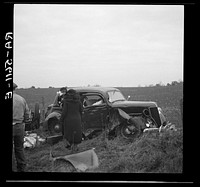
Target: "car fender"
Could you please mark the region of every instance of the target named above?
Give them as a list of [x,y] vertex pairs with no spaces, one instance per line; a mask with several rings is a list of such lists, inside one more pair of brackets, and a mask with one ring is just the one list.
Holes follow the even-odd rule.
[[61,115],[62,114],[56,111],[55,111],[51,113],[46,117],[44,122],[43,123],[43,128],[44,130],[48,130],[48,123],[49,119],[56,118],[59,120],[60,120]]
[[59,120],[61,116],[61,113],[60,113],[56,111],[55,111],[51,113],[46,117],[45,121],[49,121],[48,120],[55,117]]

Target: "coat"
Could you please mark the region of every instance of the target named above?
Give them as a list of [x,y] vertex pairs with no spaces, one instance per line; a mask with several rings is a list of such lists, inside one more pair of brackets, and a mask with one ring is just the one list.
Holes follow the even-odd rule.
[[65,139],[67,139],[70,144],[74,143],[75,144],[81,143],[82,137],[82,125],[81,127],[82,119],[82,104],[81,104],[79,95],[76,93],[71,93],[73,94],[67,93],[64,98],[62,112],[60,120],[61,123],[63,128],[63,134]]

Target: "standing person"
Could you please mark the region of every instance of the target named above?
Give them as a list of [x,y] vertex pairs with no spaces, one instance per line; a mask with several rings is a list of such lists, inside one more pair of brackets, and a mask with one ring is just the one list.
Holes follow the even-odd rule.
[[60,88],[58,100],[58,103],[61,107],[63,104],[64,96],[66,95],[67,91],[67,87],[64,87]]
[[63,102],[63,99],[67,92],[67,87],[64,87],[60,88],[60,89],[57,93],[53,103],[54,106],[62,106]]
[[66,147],[73,148],[71,149],[77,151],[78,149],[78,148],[77,144],[81,143],[82,137],[81,123],[82,121],[82,105],[80,101],[80,97],[78,93],[75,90],[71,89],[67,92],[67,93],[64,99],[64,103],[60,120],[61,125],[62,124],[64,135],[65,140],[66,138]]
[[19,95],[15,93],[15,88],[16,90],[17,86],[14,82],[13,85],[13,138],[14,152],[16,160],[17,166],[17,171],[20,172],[24,172],[26,167],[26,161],[24,153],[24,149],[23,145],[24,141],[25,123],[26,119],[27,121],[29,117],[29,109],[27,104],[24,98]]

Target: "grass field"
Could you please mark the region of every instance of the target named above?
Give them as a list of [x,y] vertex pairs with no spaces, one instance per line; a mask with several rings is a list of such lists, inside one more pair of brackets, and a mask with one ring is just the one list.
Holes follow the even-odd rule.
[[[131,96],[130,100],[155,101],[162,108],[167,120],[173,122],[178,130],[176,131],[169,131],[159,134],[157,133],[145,134],[133,142],[122,139],[118,137],[112,140],[106,139],[104,133],[93,139],[82,142],[79,146],[80,152],[94,147],[100,162],[99,167],[91,172],[112,173],[182,173],[183,165],[183,132],[180,108],[180,99],[183,98],[183,84],[179,84],[175,86],[142,87],[123,87],[119,88],[126,98],[129,94]],[[46,144],[43,144],[32,149],[26,149],[25,152],[28,164],[27,171],[30,172],[45,172],[62,171],[58,169],[56,170],[52,168],[52,164],[49,158],[50,145]],[[43,88],[35,89],[31,88],[29,89],[18,89],[17,92],[18,93],[25,98],[30,108],[33,110],[36,102],[40,102],[40,106],[42,109],[42,96],[44,99],[45,108],[53,102],[56,92],[60,88]],[[62,141],[53,146],[54,155],[62,155],[69,154],[69,151],[65,149]],[[36,132],[42,136],[43,132],[40,129]]]
[[[142,87],[118,87],[122,92],[127,99],[128,94],[129,95],[131,96],[130,100],[134,100],[139,101],[137,100],[148,101],[155,101],[161,107],[179,107],[179,101],[183,96],[183,84],[178,84],[180,85],[172,86]],[[32,109],[33,110],[36,102],[40,103],[40,107],[42,108],[42,101],[44,100],[45,109],[50,103],[51,105],[53,101],[57,91],[59,91],[59,88],[30,88],[28,89],[17,89],[17,93],[18,93],[25,98],[31,110]]]

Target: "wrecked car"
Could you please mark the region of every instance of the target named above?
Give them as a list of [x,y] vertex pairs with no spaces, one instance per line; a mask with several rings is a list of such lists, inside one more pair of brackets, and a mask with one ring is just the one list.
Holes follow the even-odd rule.
[[[127,139],[133,139],[141,135],[144,129],[149,128],[158,128],[166,123],[166,119],[162,112],[161,108],[157,106],[156,102],[146,101],[131,101],[125,98],[119,89],[110,87],[74,87],[73,89],[77,91],[80,95],[81,101],[83,105],[82,126],[83,138],[91,138],[98,133],[104,130],[111,136],[121,136]],[[62,109],[62,105],[59,105],[56,98],[58,98],[59,93],[58,91],[53,104],[49,106],[46,115],[44,126],[50,133],[52,135],[58,134],[62,132],[62,128],[59,122],[61,115]]]

